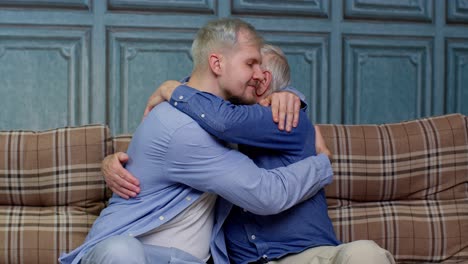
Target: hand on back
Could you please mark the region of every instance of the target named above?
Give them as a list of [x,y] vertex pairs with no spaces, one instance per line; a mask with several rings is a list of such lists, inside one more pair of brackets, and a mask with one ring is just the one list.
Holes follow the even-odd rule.
[[278,123],[278,130],[285,130],[290,133],[293,127],[297,127],[299,120],[299,114],[301,103],[300,98],[292,92],[285,91],[283,92],[276,92],[271,94],[259,102],[263,106],[271,106],[274,123]]
[[123,166],[128,160],[128,155],[122,152],[118,152],[113,154],[109,155],[102,161],[102,165],[101,170],[104,176],[107,186],[115,193],[121,197],[127,199],[134,197],[140,192],[139,183],[138,179],[128,172]]

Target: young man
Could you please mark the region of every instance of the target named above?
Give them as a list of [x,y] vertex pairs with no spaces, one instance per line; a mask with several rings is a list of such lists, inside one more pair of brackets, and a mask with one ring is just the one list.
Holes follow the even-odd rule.
[[[265,215],[283,211],[306,199],[331,182],[332,174],[330,164],[326,155],[308,158],[286,167],[270,170],[260,169],[244,155],[226,147],[225,143],[213,138],[191,118],[164,102],[150,112],[137,129],[128,150],[131,159],[127,162],[127,169],[141,181],[141,192],[137,199],[126,200],[114,195],[93,225],[84,244],[59,259],[63,263],[167,263],[202,263],[212,256],[216,263],[229,263],[222,234],[219,230],[233,203],[252,212]],[[192,47],[194,67],[188,86],[199,90],[206,91],[226,99],[241,99],[250,102],[256,101],[256,84],[264,78],[260,67],[261,59],[260,50],[262,40],[251,25],[237,19],[220,19],[209,23],[199,31]],[[220,196],[216,205],[215,216],[216,193]]]
[[[388,252],[380,248],[373,241],[358,241],[340,245],[335,236],[332,224],[328,216],[325,194],[322,190],[313,197],[279,214],[266,216],[255,214],[235,206],[224,224],[224,234],[228,249],[230,259],[232,263],[293,263],[297,264],[316,263],[348,263],[392,263],[393,259]],[[289,134],[279,131],[269,119],[270,113],[267,109],[258,105],[250,106],[236,106],[214,95],[198,91],[183,85],[177,87],[179,83],[171,81],[162,85],[152,97],[149,103],[149,108],[167,99],[178,109],[189,115],[211,134],[224,141],[243,144],[239,146],[241,151],[251,157],[258,166],[269,169],[279,167],[315,154],[314,138],[323,141],[321,136],[313,137],[314,132],[304,110],[300,112],[301,124]],[[258,102],[270,93],[289,84],[289,67],[286,59],[280,49],[266,44],[262,49],[264,79],[260,83],[256,93]],[[118,166],[119,164],[110,165],[111,159],[103,163],[103,167]],[[213,113],[217,114],[201,117],[202,113]],[[326,150],[323,142],[318,142],[319,147]]]

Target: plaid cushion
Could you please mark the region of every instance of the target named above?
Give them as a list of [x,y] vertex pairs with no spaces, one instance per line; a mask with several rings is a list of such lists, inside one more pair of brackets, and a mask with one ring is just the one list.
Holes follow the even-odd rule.
[[123,135],[119,135],[112,138],[112,144],[114,152],[126,152],[132,138],[132,135],[130,134],[121,134]]
[[0,237],[0,263],[56,263],[60,252],[69,251],[82,243],[93,222],[103,208],[106,200],[106,189],[100,170],[100,165],[103,158],[108,151],[108,145],[109,132],[107,126],[97,125],[91,125],[72,128],[63,128],[39,132],[18,131],[0,132]]
[[468,261],[468,139],[467,118],[458,114],[417,120],[395,124],[377,125],[320,125],[327,144],[333,153],[334,182],[326,188],[330,216],[332,220],[338,237],[344,242],[365,239],[373,240],[394,254],[397,261],[403,263],[435,261],[455,262]]

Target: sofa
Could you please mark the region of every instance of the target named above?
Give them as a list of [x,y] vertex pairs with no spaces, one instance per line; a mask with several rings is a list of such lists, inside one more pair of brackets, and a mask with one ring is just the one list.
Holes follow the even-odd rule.
[[[334,172],[334,182],[326,188],[329,215],[339,239],[344,242],[362,239],[372,240],[392,253],[398,263],[468,263],[468,118],[459,113],[392,124],[376,125],[320,125],[327,144],[333,153],[332,164]],[[0,237],[0,263],[56,263],[61,252],[69,251],[81,244],[93,222],[105,206],[111,192],[106,188],[100,169],[100,163],[105,156],[116,151],[125,151],[132,135],[120,135],[112,137],[108,127],[104,125],[88,125],[84,126],[60,128],[44,131],[0,131]]]

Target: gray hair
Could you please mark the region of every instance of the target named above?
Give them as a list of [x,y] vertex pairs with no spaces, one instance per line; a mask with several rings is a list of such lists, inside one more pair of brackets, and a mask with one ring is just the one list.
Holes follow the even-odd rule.
[[223,18],[221,19],[213,20],[208,23],[198,31],[192,46],[191,52],[195,69],[206,67],[208,64],[207,58],[211,52],[219,52],[232,50],[237,44],[239,31],[244,30],[248,32],[250,37],[249,41],[256,44],[260,47],[263,43],[263,38],[259,35],[251,24],[236,18]]
[[275,92],[289,85],[290,81],[290,68],[286,57],[280,48],[269,44],[266,44],[262,47],[261,52],[263,59],[262,68],[272,73],[272,80],[270,86],[269,93]]

